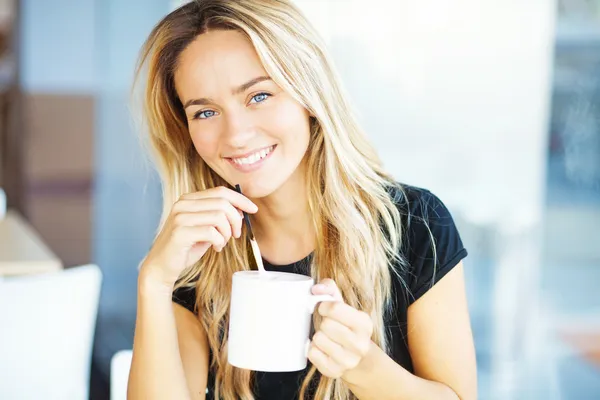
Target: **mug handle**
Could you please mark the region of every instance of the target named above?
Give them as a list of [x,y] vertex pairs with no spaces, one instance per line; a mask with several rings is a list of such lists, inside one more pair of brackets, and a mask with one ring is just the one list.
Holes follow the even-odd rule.
[[337,299],[330,295],[324,294],[326,295],[310,295],[308,305],[310,314],[313,314],[315,309],[316,305],[321,302],[333,302],[338,301]]

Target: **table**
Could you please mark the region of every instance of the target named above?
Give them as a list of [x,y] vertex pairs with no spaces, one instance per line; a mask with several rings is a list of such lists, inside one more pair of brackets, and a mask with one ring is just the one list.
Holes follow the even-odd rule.
[[25,220],[19,213],[13,210],[8,210],[6,216],[0,220],[0,276],[30,275],[61,270],[63,266],[59,258],[50,250],[37,233]]

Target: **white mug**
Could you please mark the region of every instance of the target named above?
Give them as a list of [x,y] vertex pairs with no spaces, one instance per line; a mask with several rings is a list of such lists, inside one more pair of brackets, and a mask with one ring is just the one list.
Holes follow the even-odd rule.
[[311,295],[311,289],[315,282],[311,277],[298,274],[270,271],[263,272],[255,271],[240,271],[233,274],[228,343],[228,363],[235,367],[257,371],[270,372],[287,372],[303,370],[307,365],[307,354],[310,342],[309,337],[312,317],[316,304],[323,301],[337,301],[330,295]]

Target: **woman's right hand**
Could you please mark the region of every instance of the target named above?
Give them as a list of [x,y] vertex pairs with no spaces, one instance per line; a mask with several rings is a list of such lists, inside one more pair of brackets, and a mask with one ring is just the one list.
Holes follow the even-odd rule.
[[173,206],[171,212],[144,261],[140,271],[150,275],[161,284],[172,287],[184,269],[200,260],[211,246],[219,253],[227,243],[231,237],[240,238],[243,220],[242,210],[252,214],[258,210],[257,206],[247,198],[235,191],[225,187],[218,187],[203,191],[183,195]]

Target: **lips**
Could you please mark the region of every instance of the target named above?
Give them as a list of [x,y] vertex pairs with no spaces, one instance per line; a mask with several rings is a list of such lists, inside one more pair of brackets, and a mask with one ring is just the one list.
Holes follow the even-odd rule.
[[256,164],[262,160],[268,157],[276,147],[275,145],[269,147],[258,150],[252,153],[246,154],[240,157],[230,157],[227,159],[237,166],[250,166]]

